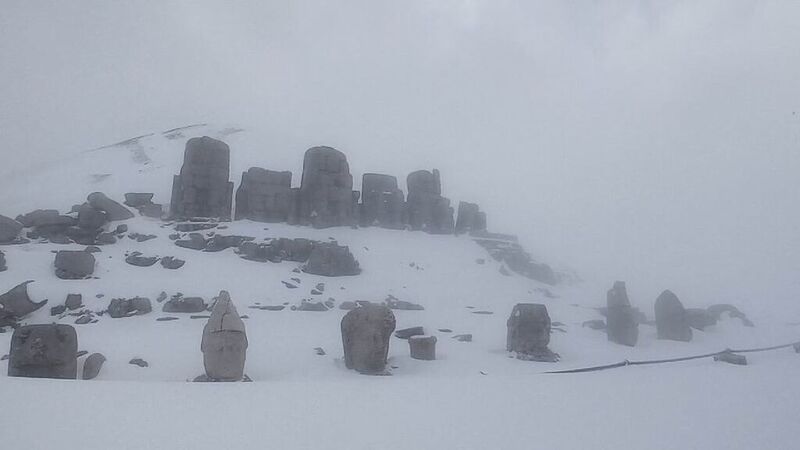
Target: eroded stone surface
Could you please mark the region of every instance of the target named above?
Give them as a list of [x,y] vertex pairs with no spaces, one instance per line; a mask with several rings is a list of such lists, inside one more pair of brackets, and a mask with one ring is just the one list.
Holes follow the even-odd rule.
[[312,274],[333,277],[358,275],[361,271],[358,262],[352,254],[347,246],[340,246],[335,243],[318,243],[314,245],[309,257],[308,262],[304,267],[302,271]]
[[184,154],[184,161],[180,174],[174,177],[170,211],[171,216],[178,218],[203,217],[214,217],[226,220],[231,219],[233,183],[229,181],[230,165],[230,150],[227,144],[209,137],[190,138],[187,142]]
[[8,376],[43,378],[74,379],[77,377],[77,334],[73,326],[61,324],[49,324],[45,325],[28,325],[17,328],[12,336],[8,370]]
[[219,381],[240,381],[244,375],[244,368],[248,344],[244,322],[241,319],[227,291],[221,291],[214,304],[210,318],[204,328],[201,343],[201,350],[203,354],[206,375],[209,379]]
[[399,189],[396,177],[382,174],[367,173],[362,176],[362,190],[360,210],[360,226],[378,226],[391,229],[403,229],[406,219],[404,193]]
[[5,216],[0,215],[0,243],[6,243],[13,242],[18,236],[23,227],[23,225],[15,220]]
[[341,327],[346,367],[365,374],[382,374],[386,372],[386,367],[390,338],[396,326],[396,321],[393,313],[387,306],[375,304],[367,304],[356,308],[348,312],[342,320]]
[[627,293],[625,283],[621,281],[617,281],[607,294],[607,309],[606,313],[607,321],[607,334],[608,340],[622,345],[635,346],[638,340],[638,322],[636,312],[631,306]]
[[437,338],[434,336],[427,336],[417,335],[409,338],[410,355],[412,359],[423,360],[436,360],[436,348]]
[[62,279],[83,279],[93,274],[95,266],[95,258],[92,253],[81,251],[59,251],[56,255],[54,264],[56,276]]
[[241,183],[236,192],[236,220],[247,219],[263,222],[284,222],[288,220],[292,201],[291,185],[292,173],[287,171],[280,172],[254,167],[243,173]]
[[408,175],[407,182],[408,191],[407,204],[408,223],[413,230],[422,230],[435,234],[448,234],[454,232],[455,226],[453,215],[454,211],[450,204],[450,200],[441,196],[441,183],[439,171],[435,169],[433,171],[419,170]]
[[82,380],[90,380],[95,378],[98,376],[103,365],[106,360],[105,356],[100,353],[93,353],[87,357],[84,363],[82,371]]
[[669,290],[665,290],[657,299],[655,303],[655,315],[658,339],[662,339],[689,342],[692,338],[692,331],[687,318],[686,310],[676,295]]
[[558,356],[548,349],[551,330],[551,321],[545,304],[518,303],[513,309],[507,323],[507,351],[516,352],[519,359],[549,362],[557,361]]
[[298,210],[298,222],[302,224],[309,224],[317,228],[323,228],[335,226],[349,226],[357,223],[354,208],[353,180],[346,157],[342,152],[330,147],[315,147],[308,150],[304,157],[303,171],[300,189],[297,194]]
[[111,221],[126,220],[134,217],[132,212],[119,203],[109,198],[104,194],[100,192],[95,192],[90,194],[87,198],[89,205],[98,210],[103,211],[106,215],[107,219]]

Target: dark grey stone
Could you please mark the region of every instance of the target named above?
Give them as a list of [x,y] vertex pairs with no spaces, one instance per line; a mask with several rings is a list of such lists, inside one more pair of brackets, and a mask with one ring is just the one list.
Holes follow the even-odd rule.
[[[558,278],[552,268],[545,264],[534,261],[531,256],[518,243],[511,240],[502,239],[475,239],[476,243],[486,249],[492,258],[502,263],[514,272],[523,276],[551,285],[557,284]],[[501,272],[505,269],[501,265]]]
[[222,290],[214,303],[211,315],[203,331],[201,347],[206,375],[209,379],[219,381],[238,381],[243,378],[248,342],[244,323],[241,319],[227,292]]
[[454,212],[449,199],[442,197],[440,175],[438,170],[434,169],[432,172],[421,170],[409,174],[407,180],[408,194],[406,202],[407,206],[408,222],[413,230],[422,230],[434,234],[450,234],[454,232],[455,225],[453,216]]
[[23,225],[15,220],[5,216],[0,215],[0,243],[9,243],[15,241],[23,227]]
[[179,269],[185,265],[185,261],[171,256],[161,258],[160,262],[163,267],[167,269],[174,270]]
[[423,306],[418,304],[402,300],[400,300],[390,294],[385,301],[386,305],[391,309],[396,310],[404,310],[413,311],[424,310]]
[[631,306],[627,293],[625,283],[621,281],[617,281],[607,294],[607,336],[608,340],[622,345],[631,346],[635,346],[638,340],[638,322],[635,310]]
[[660,294],[655,303],[655,315],[658,339],[671,340],[689,342],[692,338],[692,331],[687,318],[686,311],[677,296],[669,290],[666,290]]
[[207,242],[205,238],[202,234],[198,233],[190,233],[187,240],[176,240],[174,244],[180,247],[185,248],[196,250],[201,250],[205,249]]
[[73,379],[77,378],[77,334],[73,326],[61,324],[49,324],[45,325],[28,325],[17,328],[12,336],[8,368],[8,376],[19,377]]
[[302,311],[323,312],[330,310],[326,305],[321,302],[315,302],[303,300],[297,308],[298,311]]
[[482,212],[477,204],[465,202],[461,201],[459,204],[455,229],[456,234],[471,232],[485,232],[487,228],[486,214]]
[[411,358],[419,360],[436,360],[436,348],[437,338],[434,336],[428,336],[416,335],[411,337],[408,339],[410,350],[410,354]]
[[396,338],[403,339],[408,339],[413,336],[425,335],[424,329],[421,325],[416,327],[413,327],[400,330],[397,330],[394,334]]
[[541,304],[519,303],[513,309],[507,323],[507,351],[516,352],[518,359],[531,360],[546,362],[556,362],[559,356],[548,349],[551,330],[551,321],[546,306]]
[[43,307],[48,301],[35,302],[31,301],[27,291],[27,286],[34,281],[26,281],[16,286],[4,294],[0,295],[0,304],[4,312],[17,318],[22,318],[35,311]]
[[58,251],[56,255],[54,264],[55,268],[55,273],[58,278],[65,279],[84,279],[94,273],[95,261],[93,254],[83,251]]
[[747,360],[745,356],[727,351],[714,356],[714,360],[717,361],[725,362],[730,364],[746,366],[747,364]]
[[717,321],[716,317],[706,309],[698,308],[686,308],[686,319],[688,322],[690,327],[702,331],[711,326],[716,325]]
[[90,314],[84,314],[77,319],[75,320],[75,324],[81,325],[91,323],[93,320],[93,316]]
[[472,338],[473,338],[472,334],[460,334],[452,336],[452,339],[455,339],[460,342],[472,342]]
[[309,224],[317,228],[323,228],[335,226],[349,226],[357,223],[354,207],[352,187],[353,183],[346,157],[342,152],[330,147],[313,147],[306,152],[304,158],[303,171],[300,189],[294,194],[297,205],[297,217],[293,219],[302,224]]
[[365,374],[385,374],[390,337],[396,326],[396,320],[390,309],[383,305],[371,304],[362,306],[348,312],[342,320],[341,327],[346,367]]
[[119,203],[109,198],[104,194],[100,192],[95,192],[90,194],[87,198],[89,205],[98,210],[105,212],[108,220],[113,221],[126,220],[134,217],[132,212]]
[[163,205],[159,204],[148,204],[137,208],[140,214],[145,217],[159,219],[164,215],[164,210]]
[[174,176],[170,210],[170,215],[175,218],[212,217],[227,220],[231,219],[232,205],[233,183],[229,181],[230,167],[230,148],[224,142],[205,136],[189,139],[186,144],[183,165],[179,175]]
[[125,199],[124,204],[130,207],[137,208],[151,204],[153,199],[154,195],[153,193],[124,193]]
[[241,183],[236,192],[236,220],[245,219],[262,222],[287,222],[292,202],[291,185],[292,173],[287,171],[279,172],[254,167],[243,173]]
[[157,262],[159,258],[155,257],[149,257],[141,256],[141,253],[135,252],[126,257],[125,262],[131,265],[142,267],[149,267],[153,265]]
[[102,232],[104,233],[99,233],[95,239],[95,243],[99,245],[110,245],[116,243],[117,240],[115,234],[108,232]]
[[199,297],[175,297],[164,303],[162,310],[163,312],[174,313],[196,313],[206,311],[207,306],[203,299]]
[[313,247],[307,263],[303,268],[304,272],[312,274],[331,277],[342,276],[349,276],[358,275],[361,271],[358,262],[352,254],[347,246],[340,246],[335,243],[317,243]]
[[7,270],[7,265],[4,253],[0,251],[0,272],[3,272]]
[[145,242],[149,240],[156,239],[157,237],[156,235],[150,234],[130,233],[129,235],[128,233],[128,238],[136,241],[137,242]]
[[107,310],[111,318],[122,318],[137,315],[142,315],[150,313],[152,310],[152,305],[149,299],[144,297],[133,297],[135,298],[128,299],[122,298],[112,299]]
[[63,314],[66,310],[66,306],[62,304],[63,305],[58,305],[51,308],[50,309],[50,315],[53,316],[57,316]]
[[406,208],[403,191],[398,188],[397,179],[393,176],[381,174],[367,173],[362,176],[362,190],[359,222],[361,226],[378,226],[391,229],[404,229],[406,218]]
[[238,236],[234,235],[230,236],[226,236],[217,234],[210,238],[206,243],[204,251],[209,252],[217,252],[225,250],[229,248],[239,247],[246,242],[252,241],[255,238],[247,236]]
[[82,306],[82,294],[68,294],[65,303],[65,307],[70,310],[76,310]]
[[106,360],[105,356],[100,353],[93,353],[87,357],[87,358],[84,362],[82,372],[82,380],[89,380],[93,379],[97,377],[103,365]]
[[78,209],[78,225],[80,228],[94,230],[102,227],[107,221],[107,214],[100,210],[96,209],[87,203],[82,205]]
[[144,368],[149,367],[149,363],[146,361],[140,358],[134,358],[129,361],[129,364],[138,366]]
[[582,322],[582,327],[587,327],[594,330],[605,330],[607,327],[605,321],[601,319],[593,319],[595,320],[590,320]]

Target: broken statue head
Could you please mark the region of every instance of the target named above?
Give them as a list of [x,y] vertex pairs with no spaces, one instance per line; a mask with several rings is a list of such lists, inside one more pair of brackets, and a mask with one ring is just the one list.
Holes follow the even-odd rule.
[[241,319],[227,291],[221,291],[214,304],[210,318],[204,328],[201,345],[201,350],[203,354],[206,374],[209,380],[220,381],[240,381],[244,375],[244,367],[248,343],[244,323]]

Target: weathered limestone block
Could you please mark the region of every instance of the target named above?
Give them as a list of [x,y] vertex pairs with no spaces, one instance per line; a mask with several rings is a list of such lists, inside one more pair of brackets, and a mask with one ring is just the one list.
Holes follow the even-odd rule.
[[456,234],[471,232],[484,232],[487,230],[486,213],[482,212],[477,204],[465,202],[461,201],[459,204],[455,229]]
[[436,336],[422,336],[418,335],[409,337],[410,354],[411,358],[421,360],[436,360],[436,353],[435,349],[437,340]]
[[608,340],[622,345],[635,346],[638,340],[638,323],[636,311],[631,307],[626,288],[625,283],[621,281],[617,281],[607,294],[607,336]]
[[97,377],[103,365],[106,360],[105,356],[100,353],[93,353],[87,357],[84,363],[82,371],[82,380],[89,380],[93,379]]
[[677,296],[669,290],[665,290],[656,300],[655,305],[655,315],[658,339],[681,341],[687,342],[692,340],[692,331],[688,321],[686,311]]
[[23,225],[15,220],[5,216],[0,215],[0,243],[7,243],[12,242],[17,239],[18,236],[23,227]]
[[221,291],[214,304],[210,318],[204,328],[200,347],[204,357],[204,365],[207,378],[216,381],[238,381],[243,378],[248,342],[244,323],[241,319],[227,291]]
[[403,191],[398,189],[397,178],[388,175],[368,173],[363,175],[362,182],[362,202],[360,206],[360,226],[371,226],[376,225],[384,228],[395,229],[403,229],[405,221],[405,203]]
[[113,221],[126,220],[134,217],[132,212],[119,203],[109,198],[104,194],[100,192],[95,192],[90,194],[87,198],[89,205],[98,210],[102,211],[106,214],[109,221]]
[[77,375],[77,335],[75,330],[71,325],[55,324],[46,325],[28,325],[17,328],[12,336],[8,370],[8,375],[16,377],[53,378],[62,379],[75,379]]
[[545,305],[541,304],[518,303],[513,309],[507,323],[507,351],[516,352],[519,359],[547,362],[554,362],[558,360],[558,355],[554,353],[548,348],[551,330],[551,321]]
[[312,274],[326,276],[330,277],[358,275],[361,271],[358,262],[352,254],[347,246],[340,246],[334,242],[329,243],[318,243],[314,245],[309,257],[308,262],[303,268],[304,272]]
[[314,147],[307,151],[304,158],[303,172],[299,194],[299,214],[298,221],[302,224],[309,224],[317,228],[354,225],[357,221],[353,205],[353,181],[345,155],[341,152],[330,147]]
[[22,318],[44,306],[49,300],[44,300],[40,302],[33,302],[30,298],[27,291],[27,286],[34,281],[26,281],[16,286],[4,294],[0,295],[0,308],[4,313],[9,314],[16,318]]
[[453,215],[454,211],[450,204],[450,200],[441,196],[441,184],[439,171],[435,169],[431,172],[423,170],[412,172],[407,179],[408,194],[406,203],[409,224],[413,230],[422,230],[434,234],[446,234],[454,232],[455,226]]
[[93,274],[95,265],[95,258],[92,253],[81,251],[59,251],[56,255],[54,264],[56,276],[62,279],[83,279]]
[[346,367],[364,374],[385,374],[390,338],[396,326],[396,320],[391,310],[384,305],[368,304],[356,308],[348,312],[341,321],[341,327]]
[[280,172],[254,167],[243,173],[241,183],[236,192],[236,220],[247,219],[262,222],[284,222],[288,220],[292,200],[291,189],[292,173],[288,171]]
[[209,137],[205,136],[198,138],[192,138],[187,142],[184,154],[184,161],[180,174],[174,177],[170,210],[171,216],[177,218],[206,217],[214,217],[226,220],[231,218],[233,183],[229,181],[230,163],[230,150],[227,144]]

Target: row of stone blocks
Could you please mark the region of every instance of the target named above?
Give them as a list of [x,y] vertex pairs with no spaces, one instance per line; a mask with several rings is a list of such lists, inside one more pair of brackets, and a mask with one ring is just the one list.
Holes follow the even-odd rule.
[[[345,154],[330,147],[313,147],[305,153],[300,188],[292,188],[292,173],[288,171],[275,171],[254,167],[243,173],[240,185],[235,194],[236,208],[234,219],[248,219],[261,222],[284,222],[324,228],[335,226],[378,226],[391,229],[409,228],[439,234],[486,231],[486,217],[476,204],[460,202],[456,221],[449,199],[442,196],[439,170],[422,170],[411,173],[407,178],[408,194],[406,199],[394,176],[370,173],[363,175],[361,192],[353,190],[353,179]],[[230,148],[223,142],[207,137],[191,138],[187,143],[180,175],[174,176],[170,212],[174,218],[205,217],[231,218],[233,183],[229,181],[230,163]]]
[[[12,337],[8,370],[8,376],[72,379],[77,378],[78,336],[73,326],[61,324],[24,325],[16,329]],[[248,343],[245,326],[227,292],[222,290],[214,303],[211,314],[203,331],[200,348],[203,355],[205,374],[197,377],[195,381],[239,381],[246,378],[244,370]],[[386,305],[366,304],[349,311],[341,321],[341,331],[346,367],[364,374],[380,375],[388,373],[386,369],[390,338],[396,327],[396,317]],[[518,359],[545,361],[557,361],[557,355],[548,349],[551,329],[550,319],[545,306],[538,304],[518,304],[514,308],[508,321],[507,351],[516,352]],[[409,340],[411,357],[420,360],[436,360],[436,336],[412,336]]]

